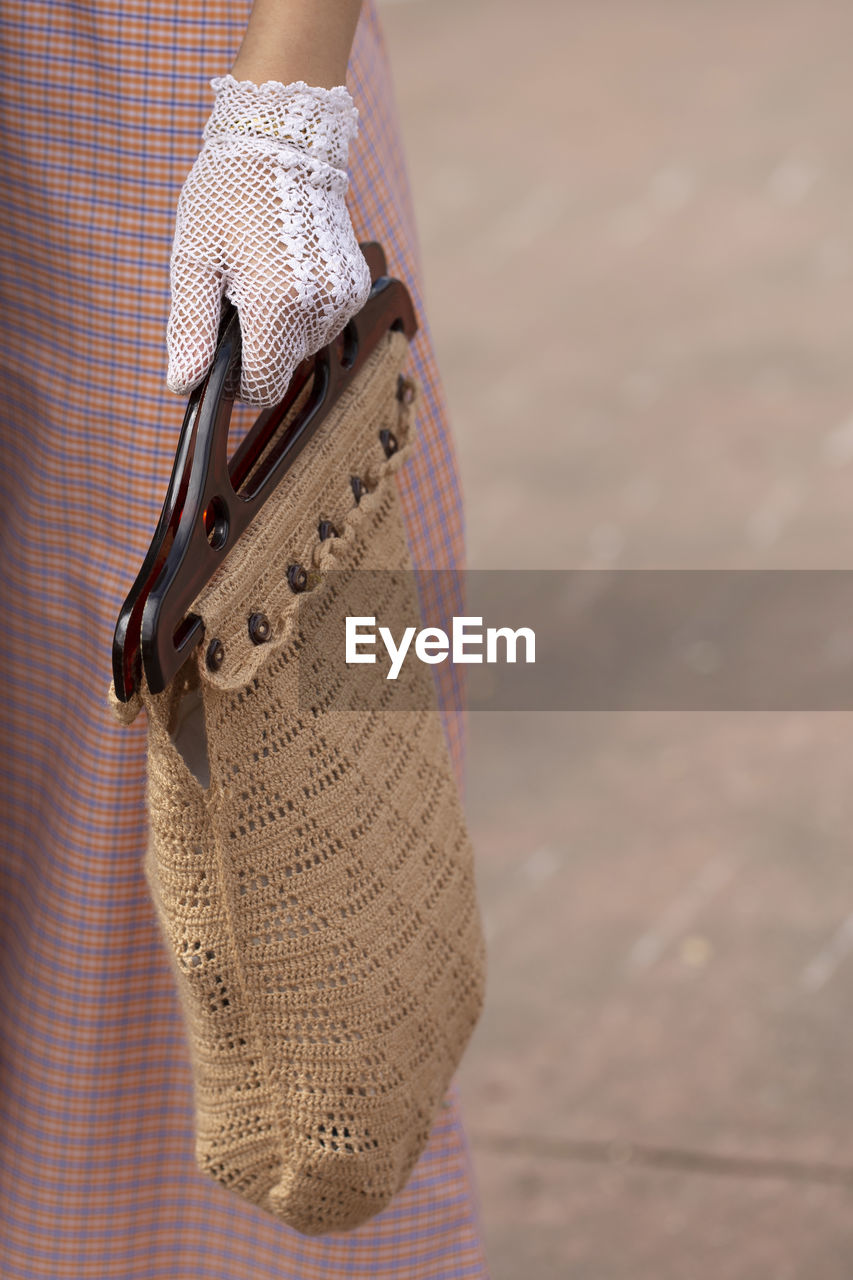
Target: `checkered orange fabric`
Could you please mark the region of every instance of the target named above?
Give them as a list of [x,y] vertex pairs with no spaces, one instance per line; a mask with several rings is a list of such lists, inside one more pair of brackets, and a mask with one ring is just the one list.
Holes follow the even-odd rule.
[[[194,1164],[191,1082],[176,993],[141,869],[146,837],[144,726],[130,732],[116,723],[104,700],[114,619],[153,533],[173,457],[183,406],[165,390],[168,265],[178,190],[197,152],[211,102],[208,79],[230,67],[248,14],[250,0],[7,0],[2,25],[0,293],[4,319],[0,377],[0,590],[4,636],[0,662],[0,898],[3,977],[0,986],[0,1275],[10,1280],[321,1280],[343,1276],[443,1280],[485,1276],[468,1154],[454,1087],[409,1185],[384,1213],[353,1233],[307,1240],[203,1178]],[[423,391],[418,447],[401,475],[401,491],[415,565],[457,566],[462,550],[460,495],[439,381],[422,306],[414,226],[381,32],[371,3],[365,3],[348,80],[361,116],[361,132],[351,155],[351,205],[358,237],[378,239],[412,294],[421,324],[411,355]],[[446,719],[456,767],[461,767],[461,737],[456,719]]]

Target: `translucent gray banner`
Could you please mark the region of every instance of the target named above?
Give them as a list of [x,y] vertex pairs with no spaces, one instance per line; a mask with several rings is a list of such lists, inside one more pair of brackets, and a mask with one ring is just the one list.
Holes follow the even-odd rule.
[[479,710],[702,710],[853,710],[853,571],[473,570],[402,573],[359,571],[333,573],[300,599],[300,610],[322,610],[322,662],[300,660],[300,705],[344,710],[407,709],[428,705],[435,692],[445,708]]

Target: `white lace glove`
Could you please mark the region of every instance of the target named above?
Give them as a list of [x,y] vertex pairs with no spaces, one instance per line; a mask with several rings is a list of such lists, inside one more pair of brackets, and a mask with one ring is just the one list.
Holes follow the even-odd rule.
[[168,387],[177,394],[187,394],[203,377],[213,360],[223,293],[238,308],[242,335],[242,370],[239,398],[256,405],[271,405],[281,400],[297,363],[332,340],[365,302],[370,289],[370,272],[358,245],[346,205],[348,147],[357,130],[357,111],[345,86],[330,89],[269,81],[259,86],[228,75],[211,80],[216,100],[203,134],[205,141],[180,193],[171,263],[172,306],[167,333],[169,356]]

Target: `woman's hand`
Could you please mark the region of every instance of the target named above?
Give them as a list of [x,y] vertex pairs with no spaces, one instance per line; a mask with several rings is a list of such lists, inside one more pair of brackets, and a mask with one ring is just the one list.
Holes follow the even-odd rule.
[[181,190],[171,262],[172,306],[167,333],[169,354],[168,387],[177,394],[187,394],[207,373],[215,348],[223,293],[239,309],[243,357],[240,398],[254,405],[273,405],[282,398],[296,365],[335,337],[366,300],[370,287],[369,269],[358,246],[346,204],[348,147],[357,129],[357,112],[345,87],[310,87],[301,80],[286,85],[272,80],[259,85],[227,75],[210,81],[217,97],[204,133],[204,145]]

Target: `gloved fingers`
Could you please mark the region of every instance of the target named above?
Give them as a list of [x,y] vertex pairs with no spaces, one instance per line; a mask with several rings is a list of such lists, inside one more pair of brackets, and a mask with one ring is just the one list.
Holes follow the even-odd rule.
[[297,364],[308,354],[304,319],[299,308],[296,288],[272,291],[268,283],[263,287],[242,281],[233,289],[226,289],[226,294],[238,309],[241,333],[241,357],[242,363],[239,399],[254,406],[270,406],[279,403],[283,398]]
[[321,258],[310,264],[291,260],[291,282],[272,285],[268,279],[241,279],[232,299],[239,310],[242,336],[242,372],[240,398],[254,405],[271,405],[281,401],[296,366],[335,338],[365,303],[371,287],[370,271],[352,233],[352,243],[345,254]]
[[288,276],[276,280],[265,274],[261,261],[229,283],[226,293],[238,308],[242,339],[242,370],[239,398],[258,407],[277,404],[284,396],[296,366],[306,357],[314,354],[342,329],[351,314],[333,295],[322,263],[305,263],[290,259]]
[[203,379],[213,360],[220,322],[223,286],[221,272],[176,254],[173,259],[171,272],[172,304],[167,330],[168,363],[167,386],[175,394],[186,395]]

